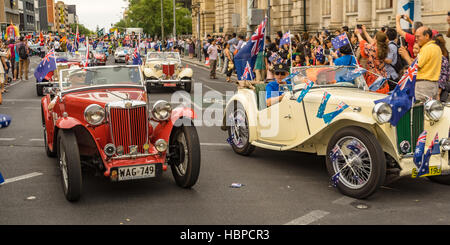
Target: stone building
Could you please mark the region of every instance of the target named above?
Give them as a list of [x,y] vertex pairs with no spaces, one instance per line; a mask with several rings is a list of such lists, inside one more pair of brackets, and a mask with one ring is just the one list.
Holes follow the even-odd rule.
[[[397,0],[214,0],[192,0],[192,21],[193,35],[197,36],[199,28],[201,39],[208,34],[216,34],[220,35],[234,33],[245,34],[247,30],[247,16],[251,9],[259,9],[267,15],[268,4],[270,2],[270,32],[273,36],[277,31],[297,33],[306,30],[313,32],[326,28],[332,30],[337,29],[345,25],[354,28],[357,24],[365,24],[371,29],[378,29],[386,25],[395,26],[395,18],[397,11]],[[422,23],[442,32],[447,30],[446,16],[450,8],[450,0],[422,0]],[[253,6],[248,6],[250,2]],[[257,26],[252,26],[253,30]]]
[[0,25],[2,33],[4,33],[7,27],[8,26],[12,23],[16,26],[20,26],[20,13],[18,7],[18,0],[0,0]]

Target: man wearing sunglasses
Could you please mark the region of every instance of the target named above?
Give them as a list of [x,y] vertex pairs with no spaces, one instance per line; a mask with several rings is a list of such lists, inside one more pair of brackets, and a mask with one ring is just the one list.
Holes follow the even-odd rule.
[[283,98],[285,94],[281,89],[280,91],[280,85],[287,84],[292,84],[289,82],[284,82],[283,79],[287,77],[289,74],[289,67],[284,63],[280,63],[282,64],[278,64],[274,65],[274,69],[275,81],[273,81],[267,84],[266,89],[266,103],[267,107],[269,107],[275,104],[280,102]]

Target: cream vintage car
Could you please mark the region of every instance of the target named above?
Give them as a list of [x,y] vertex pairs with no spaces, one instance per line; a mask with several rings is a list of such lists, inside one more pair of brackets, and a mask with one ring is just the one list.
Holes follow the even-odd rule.
[[188,92],[192,91],[191,90],[193,71],[191,68],[184,68],[181,63],[179,53],[175,52],[149,52],[146,57],[146,60],[143,68],[144,76],[147,86],[147,91],[150,91],[152,87],[180,87]]
[[[342,194],[361,199],[369,197],[382,185],[404,176],[417,177],[417,168],[413,160],[417,139],[424,130],[428,132],[426,147],[430,145],[437,132],[440,142],[440,154],[431,156],[428,178],[442,184],[450,184],[449,152],[450,148],[449,130],[450,124],[450,105],[431,100],[424,104],[415,104],[413,108],[403,116],[395,128],[389,122],[393,113],[390,105],[381,103],[375,104],[375,100],[385,99],[387,95],[371,92],[362,75],[346,82],[335,82],[335,75],[350,72],[350,68],[340,67],[307,67],[296,70],[300,73],[292,79],[292,87],[284,90],[286,94],[279,103],[266,108],[265,84],[257,85],[255,89],[240,89],[228,102],[225,109],[222,130],[228,130],[228,141],[237,154],[248,156],[257,147],[279,151],[295,151],[313,153],[326,157],[326,166],[332,181]],[[339,114],[330,122],[326,123],[323,114],[319,115],[319,108],[323,103],[328,97],[328,102],[323,113],[328,114],[338,111],[342,101],[349,106]],[[308,88],[307,81],[315,82],[301,102],[297,102],[299,95]]]

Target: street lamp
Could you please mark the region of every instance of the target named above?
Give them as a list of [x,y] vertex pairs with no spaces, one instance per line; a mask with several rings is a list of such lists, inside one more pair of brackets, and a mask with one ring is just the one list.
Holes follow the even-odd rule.
[[162,33],[161,40],[163,43],[164,35],[164,24],[163,9],[163,0],[161,0],[161,31]]
[[173,0],[173,15],[174,21],[173,32],[174,38],[176,41],[176,0]]

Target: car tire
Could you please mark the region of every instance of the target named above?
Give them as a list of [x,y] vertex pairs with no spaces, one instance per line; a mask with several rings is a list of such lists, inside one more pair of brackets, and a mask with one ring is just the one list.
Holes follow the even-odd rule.
[[191,92],[192,84],[192,82],[187,82],[189,83],[185,83],[184,86],[184,90],[189,93]]
[[60,130],[58,133],[58,162],[60,167],[61,175],[61,179],[63,190],[64,195],[69,202],[75,202],[79,200],[81,196],[82,184],[82,177],[80,157],[79,151],[75,134],[72,130]]
[[200,170],[201,160],[200,145],[198,135],[196,130],[194,126],[181,126],[174,129],[172,133],[170,143],[171,149],[176,149],[180,151],[174,161],[172,160],[170,163],[173,176],[178,186],[184,188],[190,188],[195,185],[198,179]]
[[[238,154],[244,156],[248,156],[252,154],[256,147],[249,142],[249,128],[248,117],[244,107],[243,107],[241,103],[234,101],[234,109],[226,114],[227,119],[231,116],[231,120],[227,120],[231,125],[228,126],[228,137],[229,137],[227,141],[231,144],[233,151]],[[235,136],[236,133],[239,136]]]
[[442,175],[438,176],[429,176],[427,177],[430,181],[441,184],[446,185],[450,185],[450,175]]
[[36,84],[36,88],[37,96],[41,96],[40,97],[44,95],[44,87],[45,87],[44,85]]
[[[386,159],[383,151],[375,136],[365,129],[358,127],[348,127],[340,130],[332,137],[327,147],[326,166],[330,177],[334,176],[338,173],[338,169],[341,169],[336,186],[341,193],[348,196],[359,199],[364,199],[375,193],[384,182],[386,177]],[[331,154],[334,148],[339,145],[341,149],[341,154],[337,157],[335,161],[332,161]],[[356,143],[361,154],[358,154],[348,148],[351,142]],[[352,168],[345,167],[348,159],[351,159]],[[338,166],[340,162],[341,167]],[[343,146],[347,143],[346,147]],[[345,152],[349,152],[347,155]]]

